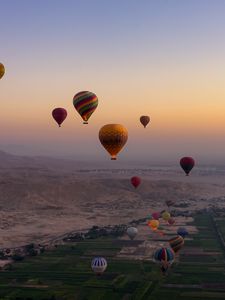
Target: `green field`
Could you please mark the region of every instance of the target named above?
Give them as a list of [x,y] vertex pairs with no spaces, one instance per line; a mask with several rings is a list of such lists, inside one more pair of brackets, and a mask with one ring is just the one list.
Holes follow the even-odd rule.
[[[174,264],[166,277],[162,276],[158,266],[148,261],[139,261],[119,259],[115,257],[123,245],[123,241],[113,240],[108,238],[71,243],[34,257],[27,258],[14,264],[6,270],[0,272],[0,299],[33,299],[37,300],[46,299],[84,299],[98,300],[135,299],[151,300],[178,299],[185,300],[196,299],[225,299],[225,283],[224,252],[214,227],[212,218],[209,214],[199,215],[195,217],[194,223],[200,232],[192,236],[193,240],[187,240],[185,244],[185,250],[190,250],[190,254],[180,254],[179,260]],[[108,263],[107,271],[100,277],[94,275],[90,267],[91,259],[97,255],[106,256]],[[207,255],[192,254],[191,249],[194,247],[201,249]],[[225,227],[225,221],[220,221],[220,225],[223,231]],[[213,283],[222,285],[212,287]]]

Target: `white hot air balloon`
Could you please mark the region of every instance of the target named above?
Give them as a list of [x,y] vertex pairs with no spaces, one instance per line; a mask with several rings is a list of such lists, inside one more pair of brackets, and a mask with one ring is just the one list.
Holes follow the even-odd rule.
[[107,262],[105,258],[103,257],[95,257],[92,261],[91,263],[91,267],[94,273],[97,273],[95,274],[100,275],[106,270],[107,266]]
[[138,229],[134,227],[129,227],[127,230],[127,234],[130,238],[132,241],[138,233]]

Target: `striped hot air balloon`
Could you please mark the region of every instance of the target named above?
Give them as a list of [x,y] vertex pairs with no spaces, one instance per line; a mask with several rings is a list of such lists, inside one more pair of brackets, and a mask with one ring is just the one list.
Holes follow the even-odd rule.
[[107,266],[107,262],[105,258],[103,257],[96,257],[92,260],[91,265],[91,267],[95,274],[100,275],[106,270]]
[[169,249],[171,248],[166,248],[162,247],[164,248],[160,248],[155,251],[154,256],[153,258],[155,262],[158,262],[168,264],[172,264],[172,263],[174,260],[175,256],[173,250]]
[[74,96],[73,100],[73,104],[75,108],[82,118],[84,122],[82,123],[87,124],[88,124],[88,120],[97,107],[98,105],[98,100],[97,96],[93,93],[88,91],[81,91]]
[[179,235],[169,240],[170,247],[172,248],[175,253],[176,253],[181,249],[184,244],[184,240],[182,236]]

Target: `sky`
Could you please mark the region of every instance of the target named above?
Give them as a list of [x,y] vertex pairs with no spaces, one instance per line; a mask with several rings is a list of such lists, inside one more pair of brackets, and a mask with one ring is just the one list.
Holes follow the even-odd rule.
[[[1,116],[0,121],[1,134],[0,149],[16,154],[29,155],[67,156],[85,160],[105,160],[110,159],[98,140],[98,131],[104,125],[110,123],[121,123],[128,129],[129,137],[127,144],[119,156],[120,160],[175,162],[183,156],[192,156],[202,163],[225,162],[225,1],[221,0],[83,0],[0,0],[1,13],[0,24],[0,61],[5,65],[6,74],[0,81]],[[92,91],[99,97],[99,104],[88,125],[83,125],[80,117],[73,107],[72,100],[74,95],[81,90]],[[58,128],[51,116],[51,111],[56,107],[65,107],[69,114],[62,127]],[[149,115],[151,119],[150,125],[145,129],[139,123],[140,115]]]

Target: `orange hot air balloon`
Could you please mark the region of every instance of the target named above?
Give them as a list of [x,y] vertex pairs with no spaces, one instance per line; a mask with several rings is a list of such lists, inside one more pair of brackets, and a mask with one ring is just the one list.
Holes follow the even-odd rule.
[[5,72],[5,68],[3,64],[1,62],[0,65],[0,79],[4,76]]
[[151,219],[148,223],[148,226],[151,227],[152,230],[157,230],[159,226],[159,221],[154,219],[152,221]]
[[144,126],[145,129],[147,125],[150,121],[150,117],[148,116],[141,116],[140,119],[141,124]]
[[99,139],[104,148],[106,149],[111,156],[111,160],[116,160],[116,156],[122,149],[126,143],[128,139],[128,132],[126,128],[122,125],[118,124],[107,124],[102,127],[99,132]]

